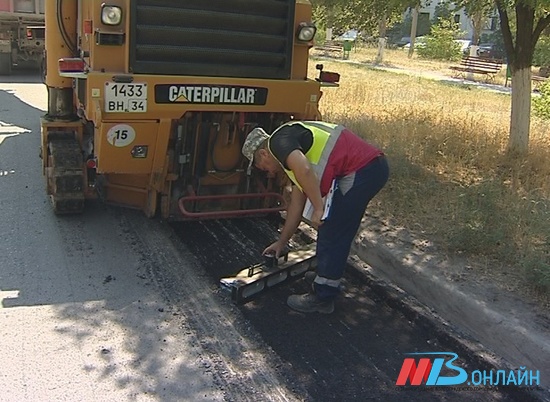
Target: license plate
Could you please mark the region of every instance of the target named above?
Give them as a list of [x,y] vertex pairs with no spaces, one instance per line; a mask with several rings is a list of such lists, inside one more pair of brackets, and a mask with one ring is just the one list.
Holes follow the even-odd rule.
[[105,82],[105,112],[143,113],[147,111],[147,83],[121,83]]

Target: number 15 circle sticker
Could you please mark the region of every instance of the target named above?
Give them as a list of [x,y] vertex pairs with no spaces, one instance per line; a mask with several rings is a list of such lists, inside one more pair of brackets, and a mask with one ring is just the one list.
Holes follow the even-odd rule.
[[117,147],[125,147],[131,144],[135,140],[136,136],[135,130],[130,125],[124,124],[119,124],[112,127],[107,133],[107,139],[110,144]]

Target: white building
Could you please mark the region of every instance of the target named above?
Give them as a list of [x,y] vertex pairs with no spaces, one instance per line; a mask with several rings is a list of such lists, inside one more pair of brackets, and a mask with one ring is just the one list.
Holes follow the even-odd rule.
[[[455,12],[454,19],[459,25],[460,29],[464,32],[463,39],[471,40],[473,36],[473,28],[471,20],[466,14],[462,8],[459,12]],[[449,3],[449,1],[443,0],[424,0],[425,6],[419,10],[419,18],[426,18],[430,20],[434,17],[436,9],[439,4]],[[491,18],[487,20],[482,33],[489,33],[498,29],[498,23],[496,18]]]

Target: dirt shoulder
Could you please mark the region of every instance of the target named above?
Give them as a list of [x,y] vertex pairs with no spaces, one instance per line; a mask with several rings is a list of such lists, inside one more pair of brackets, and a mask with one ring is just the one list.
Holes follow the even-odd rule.
[[548,381],[550,370],[548,363],[550,359],[550,320],[547,301],[526,292],[519,281],[501,274],[503,270],[475,260],[467,260],[461,256],[449,256],[437,249],[430,240],[423,238],[382,218],[367,217],[364,221],[353,250],[359,258],[369,264],[365,269],[377,277],[399,287],[447,321],[459,332],[467,335],[478,341],[486,348],[505,360],[513,368],[524,367],[528,370],[539,370],[542,388],[550,389]]

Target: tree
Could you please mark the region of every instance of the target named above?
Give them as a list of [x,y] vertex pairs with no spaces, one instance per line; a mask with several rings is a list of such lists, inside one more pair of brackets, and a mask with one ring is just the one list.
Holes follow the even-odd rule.
[[[520,154],[526,153],[529,148],[530,116],[531,112],[531,68],[536,44],[541,34],[550,24],[550,0],[517,0],[513,2],[509,0],[494,0],[500,17],[500,24],[509,65],[512,77],[512,96],[510,133],[508,145],[509,151]],[[514,36],[511,31],[509,13],[512,9],[516,13],[516,31]]]
[[313,0],[314,14],[316,17],[316,23],[327,28],[335,27],[337,33],[342,33],[350,29],[356,29],[367,33],[371,33],[375,30],[379,20],[379,16],[376,16],[373,12],[371,1],[367,0]]
[[375,62],[380,64],[383,60],[383,50],[385,46],[386,30],[388,26],[402,18],[403,13],[409,8],[420,4],[421,0],[312,0],[317,24],[326,28],[336,27],[336,33],[342,33],[352,28],[358,30],[367,35],[373,36],[377,34],[380,39],[378,55]]
[[440,17],[432,26],[431,34],[427,36],[423,47],[418,48],[418,53],[420,57],[432,59],[449,60],[459,60],[461,56],[461,45],[455,40],[461,32],[457,23],[450,17],[446,19]]
[[[455,5],[464,7],[468,14],[472,16],[481,14],[486,16],[496,7],[500,20],[500,25],[507,57],[507,61],[512,75],[512,94],[510,128],[508,146],[509,151],[521,154],[527,152],[529,147],[529,138],[531,107],[531,68],[536,45],[543,31],[550,26],[550,0],[454,0]],[[381,17],[389,18],[389,14],[383,14],[384,7],[394,6],[396,10],[402,10],[422,4],[427,1],[412,0],[314,0],[312,4],[344,10],[339,18],[347,21],[344,27],[356,24],[356,28],[368,30],[367,32],[374,32],[379,24]],[[514,24],[510,17],[515,18]]]
[[324,27],[336,26],[338,31],[344,31],[352,28],[360,30],[370,35],[374,35],[378,31],[383,19],[386,26],[402,18],[402,14],[408,8],[414,6],[422,0],[312,0],[316,22]]
[[483,26],[487,18],[491,17],[495,11],[495,5],[493,0],[485,1],[459,0],[454,2],[457,10],[464,8],[465,14],[472,20],[473,32],[472,43],[477,45],[479,43]]
[[373,0],[366,2],[369,4],[370,12],[375,18],[378,18],[378,25],[379,47],[375,63],[379,64],[383,62],[383,52],[386,44],[387,26],[403,17],[403,14],[408,8],[413,7],[420,3],[420,0]]
[[[508,146],[508,150],[513,153],[524,154],[529,150],[529,140],[531,105],[531,69],[535,48],[541,34],[550,24],[550,0],[459,0],[454,3],[463,7],[470,16],[481,13],[487,14],[496,7],[500,20],[500,25],[509,68],[512,76],[512,94],[510,128]],[[515,24],[511,19],[515,14]],[[515,28],[515,32],[511,31]]]

